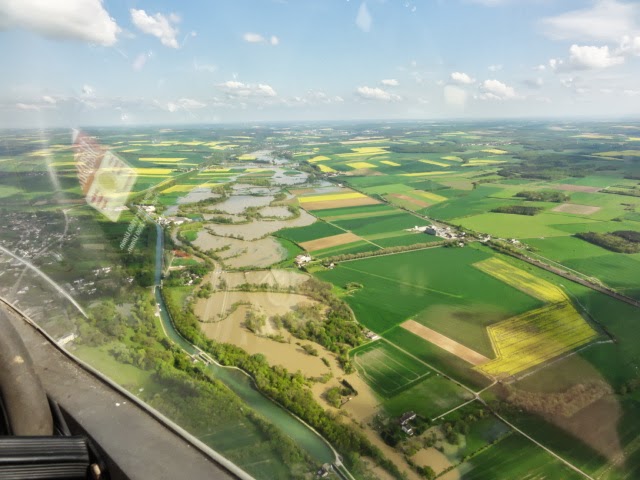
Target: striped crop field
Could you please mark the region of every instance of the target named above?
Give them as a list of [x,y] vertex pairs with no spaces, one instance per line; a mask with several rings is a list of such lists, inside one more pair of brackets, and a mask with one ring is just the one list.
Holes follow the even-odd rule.
[[352,163],[347,163],[348,166],[355,169],[378,168],[377,167],[377,166],[373,164],[366,162],[350,162]]
[[421,163],[433,165],[443,167],[450,167],[450,164],[445,163],[432,160],[419,160]]
[[430,200],[434,202],[440,202],[448,200],[449,199],[445,197],[431,192],[416,190],[414,190],[410,192],[410,193],[426,199]]
[[308,160],[308,162],[313,163],[324,161],[331,160],[329,157],[322,155],[318,155],[320,156],[316,156]]
[[337,171],[328,166],[323,164],[319,164],[318,166],[321,172],[328,173],[332,173]]
[[358,198],[366,196],[358,192],[352,192],[332,194],[319,195],[304,197],[300,197],[299,200],[301,204],[313,202],[331,201],[351,199]]
[[172,169],[164,168],[134,168],[135,173],[141,175],[168,175],[174,172]]
[[508,263],[495,257],[472,264],[473,266],[507,284],[535,298],[537,298],[545,302],[553,303],[565,301],[569,299],[562,290],[554,285]]
[[481,150],[482,152],[496,155],[500,155],[508,153],[507,151],[499,149],[493,148],[488,148],[490,149],[485,149]]
[[400,174],[403,176],[411,177],[428,176],[445,175],[454,173],[456,172],[440,171],[431,171],[429,172],[424,172],[410,173]]
[[160,162],[173,163],[180,162],[187,159],[186,157],[141,157],[137,159],[142,162]]
[[598,335],[568,300],[549,304],[539,308],[497,323],[488,327],[489,336],[496,355],[495,359],[477,367],[477,369],[493,377],[502,377],[511,376],[577,348],[595,339]]

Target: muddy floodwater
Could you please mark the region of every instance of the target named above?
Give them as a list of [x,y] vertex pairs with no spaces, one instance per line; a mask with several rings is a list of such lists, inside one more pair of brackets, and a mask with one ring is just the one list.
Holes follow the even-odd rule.
[[234,225],[226,224],[206,224],[205,228],[216,235],[225,236],[239,236],[245,240],[255,240],[284,228],[298,227],[310,225],[316,221],[314,217],[301,209],[299,217],[287,220],[256,220],[250,223]]
[[275,197],[271,196],[234,195],[226,200],[214,206],[215,209],[231,214],[239,214],[249,207],[264,207],[269,205]]
[[204,200],[214,198],[219,198],[221,194],[213,193],[211,192],[211,188],[195,188],[186,195],[178,198],[177,201],[178,204],[182,204],[195,203]]
[[288,270],[271,269],[269,270],[263,270],[240,272],[223,272],[220,276],[224,279],[227,284],[227,288],[231,289],[236,288],[240,285],[245,284],[261,285],[266,284],[272,287],[286,288],[299,285],[308,280],[310,276],[306,274]]
[[288,218],[292,216],[292,214],[286,206],[268,206],[260,209],[260,214],[264,217],[269,217]]
[[211,249],[217,250],[229,245],[229,249],[219,252],[219,254],[225,264],[233,268],[248,267],[252,266],[259,268],[270,266],[286,258],[287,253],[285,248],[275,239],[271,237],[253,241],[240,240],[231,238],[215,236],[205,231],[201,231],[196,239],[193,243],[197,246],[205,251]]

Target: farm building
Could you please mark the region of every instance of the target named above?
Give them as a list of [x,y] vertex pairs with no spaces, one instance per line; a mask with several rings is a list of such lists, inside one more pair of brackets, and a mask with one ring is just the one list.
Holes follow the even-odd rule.
[[310,262],[311,262],[312,258],[309,254],[301,254],[297,256],[296,256],[294,261],[297,266],[301,267],[305,265]]

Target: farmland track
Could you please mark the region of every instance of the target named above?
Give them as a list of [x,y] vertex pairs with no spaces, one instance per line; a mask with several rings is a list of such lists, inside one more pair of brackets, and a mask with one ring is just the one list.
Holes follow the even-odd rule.
[[640,301],[613,291],[609,289],[585,280],[560,268],[554,267],[539,260],[534,259],[530,257],[509,251],[504,253],[519,259],[579,284],[609,296],[613,298],[638,308],[640,308]]
[[487,405],[486,401],[479,396],[486,390],[494,386],[497,382],[495,381],[490,385],[480,391],[476,392],[457,381],[441,371],[408,352],[399,346],[391,342],[384,338],[380,340],[388,343],[412,358],[428,367],[445,378],[453,382],[473,395],[475,397],[470,401],[468,401],[446,413],[449,413],[458,409],[465,405],[477,400],[491,411],[493,415],[513,430],[526,438],[530,441],[579,474],[590,480],[596,480],[582,470],[554,452],[517,427]]

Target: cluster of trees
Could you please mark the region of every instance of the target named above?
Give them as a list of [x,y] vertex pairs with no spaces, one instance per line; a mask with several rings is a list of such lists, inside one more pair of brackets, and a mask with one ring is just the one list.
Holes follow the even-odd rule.
[[610,189],[609,188],[601,190],[602,193],[606,193],[613,194],[630,196],[635,197],[640,197],[640,190],[624,189],[626,190],[616,189]]
[[520,215],[533,216],[541,212],[544,209],[541,207],[530,206],[516,205],[509,205],[505,206],[500,206],[493,209],[491,211],[496,213],[500,213],[515,214]]
[[622,253],[631,254],[640,252],[640,242],[631,239],[635,239],[635,232],[621,231],[616,232],[606,233],[591,232],[577,233],[575,236],[594,244],[615,252]]
[[298,287],[298,292],[316,300],[320,303],[313,305],[300,305],[283,315],[277,315],[273,317],[275,324],[283,327],[295,337],[304,340],[311,340],[338,354],[338,361],[347,374],[354,370],[347,354],[349,350],[363,343],[365,339],[361,325],[353,320],[352,312],[346,303],[333,295],[330,285],[312,278]]
[[441,246],[450,243],[446,240],[426,243],[417,243],[412,245],[388,247],[373,251],[348,254],[343,254],[326,258],[323,263],[327,263],[364,258],[394,253],[398,253],[406,251],[416,250],[424,248]]
[[381,451],[368,441],[364,435],[353,426],[342,422],[332,414],[324,410],[314,399],[304,375],[300,372],[292,373],[280,366],[270,366],[262,354],[250,355],[241,348],[231,344],[219,343],[207,338],[200,330],[199,322],[191,307],[183,308],[172,295],[163,290],[166,305],[178,330],[186,339],[209,353],[223,365],[235,366],[244,370],[253,377],[257,387],[265,394],[272,398],[316,429],[331,442],[336,449],[346,453],[345,460],[359,456],[366,456],[372,458],[395,477],[399,479],[403,477],[395,465],[383,456]]
[[567,201],[571,198],[566,194],[560,191],[544,190],[539,191],[524,191],[518,192],[515,196],[531,201],[541,201],[561,203]]
[[243,321],[243,326],[255,334],[259,334],[261,330],[266,324],[266,316],[263,314],[259,314],[252,310],[248,310],[246,313],[244,323]]

